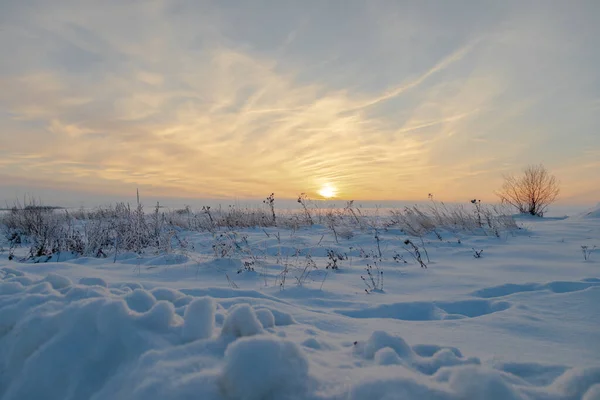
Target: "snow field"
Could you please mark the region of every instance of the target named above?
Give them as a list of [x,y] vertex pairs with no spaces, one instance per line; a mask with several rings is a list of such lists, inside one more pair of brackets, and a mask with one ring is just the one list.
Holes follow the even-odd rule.
[[[101,282],[84,279],[77,285],[61,275],[50,275],[40,280],[16,270],[5,268],[0,286],[0,357],[3,361],[0,396],[4,399],[51,398],[61,399],[102,398],[161,398],[161,394],[147,388],[169,387],[170,398],[185,398],[191,387],[203,389],[197,395],[201,398],[226,398],[251,400],[267,398],[370,398],[509,399],[555,399],[597,398],[600,368],[559,368],[551,371],[555,379],[535,384],[521,376],[547,374],[542,365],[511,365],[503,369],[484,366],[476,357],[464,357],[458,349],[432,345],[411,346],[400,336],[384,331],[375,331],[367,338],[354,343],[319,345],[319,339],[313,337],[301,345],[276,335],[287,331],[277,326],[274,315],[266,308],[256,308],[242,303],[230,306],[220,327],[214,318],[219,300],[209,297],[192,297],[172,289],[110,288]],[[312,354],[318,352],[330,353],[326,357],[348,363],[345,369],[329,370]],[[180,388],[167,383],[170,379],[186,381]],[[341,372],[349,373],[350,381],[344,384]],[[313,329],[304,335],[319,336]],[[152,373],[157,369],[163,369],[162,375]]]
[[[285,288],[280,287],[282,264],[257,265],[254,271],[242,270],[243,260],[233,258],[213,259],[202,249],[205,236],[197,235],[197,254],[145,256],[122,254],[116,263],[104,259],[64,257],[60,262],[33,264],[0,261],[0,399],[247,399],[447,399],[600,400],[600,259],[583,260],[579,252],[580,245],[600,242],[600,220],[583,216],[579,218],[537,220],[523,219],[524,231],[504,239],[477,236],[441,241],[429,237],[426,242],[432,260],[426,270],[413,263],[398,263],[388,256],[396,252],[395,232],[381,233],[385,286],[382,292],[366,294],[360,277],[371,258],[362,259],[357,248],[373,249],[372,237],[364,235],[339,244],[324,238],[320,227],[305,230],[281,245],[258,230],[247,230],[248,239],[283,264],[301,247],[319,266],[302,285],[293,281],[302,272],[305,255],[299,256]],[[348,252],[353,258],[340,262],[340,271],[325,270],[328,248]],[[473,258],[471,247],[485,250],[481,259]],[[225,273],[237,283],[237,289],[228,284]]]

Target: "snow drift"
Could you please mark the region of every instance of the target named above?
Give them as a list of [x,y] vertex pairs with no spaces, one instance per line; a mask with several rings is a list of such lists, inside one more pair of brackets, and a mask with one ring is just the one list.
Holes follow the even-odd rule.
[[582,216],[584,218],[600,218],[600,203],[598,203],[595,207],[590,210],[583,213]]
[[[303,328],[304,342],[282,338],[302,328],[290,317],[284,320],[285,326],[277,325],[278,320],[269,309],[241,303],[233,305],[208,296],[194,297],[173,289],[148,290],[140,286],[122,285],[115,287],[97,279],[83,279],[76,283],[63,276],[52,274],[42,279],[8,268],[2,270],[0,285],[0,399],[145,399],[184,398],[252,400],[265,399],[503,399],[597,399],[600,392],[600,368],[558,368],[555,379],[532,381],[531,376],[547,376],[548,370],[540,364],[488,366],[475,357],[464,357],[459,349],[435,345],[410,346],[401,336],[378,330],[364,340],[334,344],[328,338],[314,339],[316,331]],[[217,310],[228,308],[221,324],[216,320]],[[332,369],[323,362],[323,357],[344,368]]]

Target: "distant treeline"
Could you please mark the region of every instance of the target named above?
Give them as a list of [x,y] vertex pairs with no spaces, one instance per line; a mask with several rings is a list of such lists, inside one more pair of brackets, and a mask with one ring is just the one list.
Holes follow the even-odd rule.
[[57,206],[35,205],[27,205],[21,208],[15,206],[8,208],[0,208],[0,211],[15,211],[20,210],[41,211],[46,211],[61,210],[65,209],[65,207]]

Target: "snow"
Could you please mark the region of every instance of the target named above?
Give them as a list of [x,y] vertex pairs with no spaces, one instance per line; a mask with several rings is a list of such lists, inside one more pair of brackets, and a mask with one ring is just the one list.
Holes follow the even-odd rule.
[[257,317],[255,312],[251,306],[246,304],[239,304],[232,307],[227,316],[223,324],[221,334],[227,336],[232,336],[237,338],[242,337],[256,335],[263,332],[263,327]]
[[583,398],[583,400],[596,400],[600,399],[600,384],[595,384],[587,391]]
[[263,328],[271,328],[275,326],[275,318],[273,314],[270,310],[266,309],[257,309],[255,312],[257,318],[260,322],[262,324]]
[[184,340],[189,341],[203,339],[207,339],[211,337],[214,329],[215,311],[215,305],[213,299],[209,297],[203,297],[192,300],[186,307],[184,315],[183,336]]
[[600,203],[590,210],[586,212],[582,215],[585,218],[600,218]]
[[60,289],[68,287],[72,284],[70,280],[66,277],[51,273],[47,275],[43,282],[47,282],[55,289]]
[[127,303],[129,308],[134,311],[141,313],[145,312],[151,309],[156,302],[155,297],[148,291],[141,289],[136,289],[131,292],[126,294],[124,297]]
[[[377,248],[372,232],[356,230],[352,238],[335,240],[326,226],[315,226],[293,232],[284,228],[240,229],[257,253],[254,270],[241,270],[249,255],[215,260],[210,233],[188,232],[186,238],[196,249],[185,254],[122,254],[116,259],[62,257],[47,263],[19,263],[0,253],[0,399],[222,399],[521,399],[535,400],[600,399],[600,256],[596,252],[584,261],[580,247],[600,245],[600,218],[576,217],[553,219],[522,219],[522,230],[495,236],[441,232],[443,239],[428,236],[423,239],[430,258],[427,269],[420,268],[403,249],[403,234],[393,229],[379,231],[382,258],[365,257]],[[365,294],[365,268],[376,260],[384,272],[384,290]],[[326,268],[330,249],[349,256],[339,262],[338,272]],[[317,264],[304,281],[296,279],[304,274],[308,256]],[[473,256],[473,249],[484,250],[480,259]],[[405,256],[407,263],[392,258],[398,253]]]
[[108,287],[107,283],[102,279],[100,278],[93,278],[87,277],[89,278],[82,278],[79,280],[79,284],[87,286],[95,286]]
[[225,363],[221,377],[221,384],[226,395],[233,399],[246,400],[258,400],[271,396],[281,398],[291,392],[296,396],[302,395],[307,387],[309,378],[309,362],[306,356],[296,344],[290,341],[269,337],[241,338],[228,347],[225,353]]

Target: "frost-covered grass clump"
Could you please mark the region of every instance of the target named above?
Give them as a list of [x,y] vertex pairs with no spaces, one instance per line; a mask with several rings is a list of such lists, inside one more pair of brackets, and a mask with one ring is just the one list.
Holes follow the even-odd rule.
[[38,202],[32,201],[26,205],[18,204],[0,215],[0,227],[10,258],[22,261],[46,262],[81,256],[112,259],[114,263],[120,255],[130,252],[138,254],[186,254],[194,250],[194,244],[188,240],[189,232],[207,232],[213,237],[211,247],[216,257],[232,257],[241,250],[249,255],[259,251],[248,243],[244,230],[260,228],[270,237],[267,228],[280,240],[282,232],[291,232],[316,226],[327,228],[325,235],[335,240],[336,244],[350,240],[358,234],[368,233],[377,238],[380,232],[391,229],[398,230],[408,236],[422,238],[432,234],[439,240],[455,239],[459,234],[500,236],[503,232],[513,232],[519,228],[506,209],[473,201],[470,206],[456,205],[449,206],[432,200],[430,204],[383,211],[366,211],[349,201],[344,208],[319,208],[317,204],[305,198],[300,202],[304,207],[299,210],[276,210],[273,194],[265,202],[265,207],[245,208],[234,206],[215,210],[207,206],[198,211],[192,211],[189,207],[177,210],[165,210],[158,204],[148,213],[139,200],[135,207],[123,202],[89,211],[83,210],[65,210],[43,206]]

